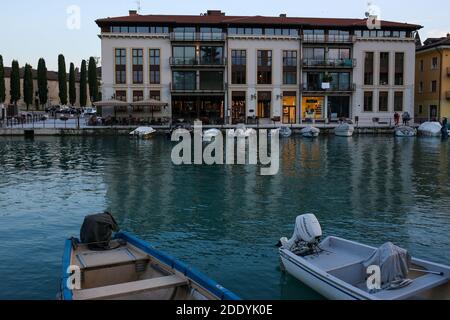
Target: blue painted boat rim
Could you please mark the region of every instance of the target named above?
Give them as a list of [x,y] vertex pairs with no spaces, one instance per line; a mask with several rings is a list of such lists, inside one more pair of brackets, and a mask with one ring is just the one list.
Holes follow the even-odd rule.
[[64,300],[73,300],[73,294],[72,290],[68,288],[67,281],[71,275],[68,273],[68,269],[71,263],[72,245],[72,240],[74,239],[67,239],[66,241],[65,239],[65,244],[62,262],[62,268],[61,289],[61,298]]

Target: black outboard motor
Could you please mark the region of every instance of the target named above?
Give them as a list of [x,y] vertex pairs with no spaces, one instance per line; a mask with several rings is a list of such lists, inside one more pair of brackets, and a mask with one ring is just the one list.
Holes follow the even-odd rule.
[[110,244],[113,232],[118,232],[120,229],[117,223],[114,218],[108,211],[104,213],[91,215],[85,217],[83,224],[80,231],[80,239],[82,243],[87,244],[90,250],[98,250],[98,251],[111,249]]

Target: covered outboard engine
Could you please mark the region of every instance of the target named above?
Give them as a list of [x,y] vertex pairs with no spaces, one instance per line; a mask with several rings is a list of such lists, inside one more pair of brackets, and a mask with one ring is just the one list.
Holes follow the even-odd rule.
[[111,249],[110,244],[112,237],[113,232],[118,232],[120,229],[113,216],[110,213],[106,212],[105,213],[90,215],[85,217],[83,224],[80,231],[80,239],[82,243],[87,244],[90,250],[107,250]]
[[283,238],[280,241],[283,248],[289,250],[298,255],[303,256],[309,255],[319,251],[319,243],[322,236],[322,230],[320,224],[318,220],[314,214],[307,214],[296,217],[296,220],[294,233],[291,239]]

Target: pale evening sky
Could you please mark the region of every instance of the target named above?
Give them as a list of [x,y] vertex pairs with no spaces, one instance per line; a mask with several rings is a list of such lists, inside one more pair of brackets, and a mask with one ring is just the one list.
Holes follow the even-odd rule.
[[[39,57],[45,57],[49,70],[56,70],[58,53],[64,53],[67,65],[72,62],[79,66],[82,59],[86,59],[90,56],[100,56],[100,40],[97,36],[100,31],[94,21],[99,18],[127,15],[129,9],[137,9],[137,0],[15,0],[13,1],[3,1],[0,11],[0,53],[3,57],[5,66],[10,66],[12,59],[17,59],[22,67],[27,62],[36,68]],[[368,4],[368,0],[351,0],[343,1],[325,0],[319,1],[285,0],[270,1],[254,0],[228,0],[224,1],[212,0],[141,0],[141,14],[191,14],[196,15],[204,12],[208,9],[219,9],[230,15],[264,15],[273,16],[285,12],[288,16],[307,17],[363,18]],[[381,8],[381,19],[418,24],[425,26],[420,32],[421,38],[445,36],[450,30],[448,15],[450,11],[450,2],[446,0],[412,0],[406,1],[384,0],[375,0],[371,3]],[[67,27],[68,9],[72,4],[81,8],[81,24],[79,30],[71,30]]]

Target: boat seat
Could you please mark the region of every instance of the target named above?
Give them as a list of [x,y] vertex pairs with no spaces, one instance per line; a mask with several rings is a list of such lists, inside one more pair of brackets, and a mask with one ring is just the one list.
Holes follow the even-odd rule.
[[448,280],[446,277],[432,274],[427,275],[423,276],[416,279],[408,286],[397,290],[383,290],[373,295],[379,299],[386,300],[404,300],[412,297],[419,293],[439,286],[446,283]]
[[150,279],[120,284],[102,287],[89,289],[74,291],[74,298],[77,300],[104,300],[119,297],[128,294],[134,294],[147,291],[151,291],[186,285],[189,283],[187,279],[177,275],[168,276]]
[[86,269],[99,268],[106,266],[118,265],[131,263],[146,260],[148,260],[148,257],[138,252],[127,247],[124,247],[116,249],[107,251],[100,251],[80,250],[80,252],[76,254],[76,261],[82,269]]

